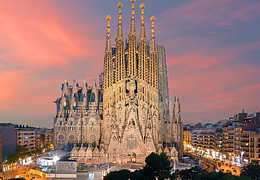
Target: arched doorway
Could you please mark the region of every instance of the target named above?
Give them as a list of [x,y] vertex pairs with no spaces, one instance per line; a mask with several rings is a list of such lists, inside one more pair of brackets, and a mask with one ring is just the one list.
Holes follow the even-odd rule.
[[136,154],[134,153],[130,154],[132,153],[128,153],[127,158],[127,163],[136,163]]
[[132,162],[131,158],[131,154],[129,153],[128,152],[127,159],[127,163],[131,163]]
[[135,164],[136,160],[136,154],[134,152],[132,155],[131,161],[132,159],[132,163],[133,161]]

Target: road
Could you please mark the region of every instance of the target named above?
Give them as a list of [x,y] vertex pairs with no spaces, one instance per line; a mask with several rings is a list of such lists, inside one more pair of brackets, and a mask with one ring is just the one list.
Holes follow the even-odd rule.
[[214,171],[216,166],[217,161],[210,158],[208,158],[204,156],[200,156],[196,154],[192,153],[189,153],[185,152],[184,155],[195,158],[198,158],[204,160],[200,163],[205,166],[202,168],[206,170],[209,172]]
[[26,166],[20,167],[12,171],[9,171],[0,176],[1,177],[4,179],[14,178],[18,176],[24,177],[25,179],[26,175],[26,172],[30,171],[28,170],[35,167],[35,163],[33,163],[31,164]]

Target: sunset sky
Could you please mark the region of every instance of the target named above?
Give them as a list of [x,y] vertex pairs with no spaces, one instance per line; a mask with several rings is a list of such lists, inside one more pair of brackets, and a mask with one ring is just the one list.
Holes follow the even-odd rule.
[[[182,119],[183,123],[214,122],[227,118],[244,109],[250,114],[260,110],[260,0],[161,0],[136,0],[136,17],[137,37],[139,37],[140,15],[140,4],[145,3],[145,22],[147,39],[150,40],[150,18],[153,14],[156,18],[155,23],[156,43],[165,45],[167,58],[169,86],[170,96],[179,96],[182,110]],[[61,85],[65,77],[71,85],[74,78],[82,85],[83,78],[87,80],[88,84],[92,86],[93,79],[98,80],[98,74],[102,71],[103,67],[106,31],[106,14],[111,15],[111,29],[113,44],[116,35],[118,6],[118,0],[25,0],[21,1],[9,0],[0,0],[0,88],[0,122],[8,122],[38,126],[52,127],[56,108],[54,102],[61,94]],[[129,32],[131,9],[131,0],[122,0],[123,32],[126,39]]]

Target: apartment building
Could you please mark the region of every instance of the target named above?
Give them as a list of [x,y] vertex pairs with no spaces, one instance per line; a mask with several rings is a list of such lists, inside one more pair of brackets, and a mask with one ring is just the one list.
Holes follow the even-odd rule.
[[35,150],[36,150],[36,137],[35,130],[29,129],[16,129],[17,137],[17,147],[22,146],[26,148],[28,150],[25,152],[29,152]]
[[191,131],[183,131],[183,141],[187,143],[187,144],[191,144],[191,138],[192,134]]
[[54,136],[53,129],[39,128],[37,129],[36,130],[36,148],[40,150],[45,150],[45,151],[49,150],[53,150],[54,148]]
[[191,143],[192,147],[197,148],[198,148],[198,135],[199,137],[200,130],[193,130],[191,134]]
[[260,132],[252,132],[250,135],[250,153],[249,157],[250,159],[250,163],[253,160],[260,160]]
[[[213,153],[216,153],[216,157],[226,160],[232,161],[237,164],[241,163],[245,163],[249,162],[253,160],[260,160],[260,112],[248,115],[243,112],[235,115],[227,120],[220,121],[213,125],[203,125],[199,124],[199,129],[196,129],[191,132],[191,144],[193,149],[199,149],[199,151],[205,151],[201,153],[206,153],[206,151]],[[210,156],[215,157],[213,154]],[[192,127],[189,128],[192,129]],[[186,138],[186,136],[183,137]]]
[[200,151],[201,154],[212,155],[213,153],[215,157],[216,153],[215,155],[216,151],[216,130],[210,130],[206,129],[204,130],[196,130],[192,131],[191,138],[191,143],[192,147],[198,151]]
[[223,143],[223,130],[221,129],[216,129],[215,139],[216,147],[216,151],[222,151]]

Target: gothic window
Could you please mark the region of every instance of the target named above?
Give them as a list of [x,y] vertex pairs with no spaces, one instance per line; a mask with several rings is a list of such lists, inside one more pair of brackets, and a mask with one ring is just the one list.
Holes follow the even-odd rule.
[[95,138],[95,136],[93,135],[90,136],[90,141],[93,142],[94,142]]
[[86,141],[85,140],[85,136],[84,135],[80,135],[79,138],[79,143]]
[[62,121],[60,121],[60,125],[62,125]]
[[58,140],[58,147],[62,146],[61,145],[61,140]]
[[95,102],[95,94],[94,93],[90,93],[92,94],[91,98],[91,102]]
[[132,149],[135,149],[135,140],[132,140]]
[[70,124],[72,125],[73,123],[71,120]]
[[59,139],[63,140],[62,139],[65,137],[63,135],[59,135]]
[[135,149],[136,145],[135,140],[133,135],[132,134],[129,136],[128,145],[128,149]]
[[74,135],[70,135],[69,138],[71,140],[75,139],[74,138]]
[[128,140],[128,148],[131,149],[131,142],[132,141]]

